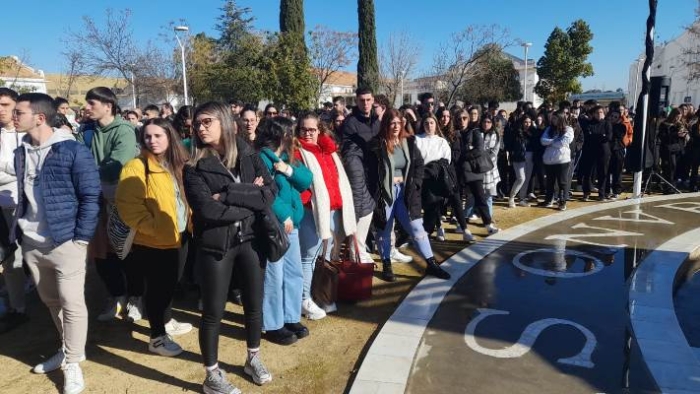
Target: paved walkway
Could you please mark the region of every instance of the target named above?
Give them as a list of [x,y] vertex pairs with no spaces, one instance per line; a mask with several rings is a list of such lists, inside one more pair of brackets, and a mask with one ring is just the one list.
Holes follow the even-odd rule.
[[447,282],[425,277],[410,293],[382,329],[365,357],[351,390],[351,394],[382,393],[466,392],[477,393],[700,393],[700,363],[679,325],[673,306],[674,280],[683,263],[700,244],[700,193],[613,202],[565,212],[520,225],[463,250],[448,260],[446,267],[454,276]]

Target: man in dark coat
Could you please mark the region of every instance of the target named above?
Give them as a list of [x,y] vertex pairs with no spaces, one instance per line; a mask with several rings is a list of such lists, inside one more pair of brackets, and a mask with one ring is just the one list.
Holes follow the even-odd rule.
[[366,253],[366,240],[372,220],[372,216],[375,206],[375,202],[367,187],[367,173],[368,169],[365,165],[365,160],[368,154],[368,142],[379,133],[380,121],[372,112],[374,98],[371,90],[361,88],[356,90],[356,99],[357,105],[343,123],[342,132],[341,155],[347,176],[352,190],[355,213],[358,220],[356,237],[359,244],[361,255],[363,261],[372,259]]

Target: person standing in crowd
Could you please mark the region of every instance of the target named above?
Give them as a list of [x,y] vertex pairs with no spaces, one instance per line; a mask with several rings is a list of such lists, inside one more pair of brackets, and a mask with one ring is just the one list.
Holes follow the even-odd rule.
[[[427,113],[422,121],[422,133],[416,136],[415,143],[421,154],[426,170],[431,164],[439,166],[433,172],[449,171],[454,178],[454,190],[447,190],[450,194],[447,198],[455,210],[455,216],[459,225],[463,230],[463,239],[469,243],[475,239],[468,229],[461,203],[461,199],[457,193],[456,178],[452,164],[452,150],[448,141],[442,137],[438,125],[440,121],[431,113]],[[422,196],[424,215],[424,229],[429,235],[437,227],[439,236],[443,242],[445,235],[440,222],[440,219],[445,202],[444,198],[435,195],[435,191],[425,186],[422,190]],[[441,185],[445,187],[450,185]]]
[[488,112],[481,118],[481,128],[479,129],[483,136],[484,142],[484,150],[493,164],[493,168],[485,173],[483,182],[484,192],[490,215],[493,222],[493,198],[498,195],[497,186],[500,181],[500,176],[498,166],[498,157],[501,144],[500,145],[501,136],[494,126],[493,116]]
[[392,107],[387,96],[383,94],[379,94],[374,97],[374,102],[372,106],[374,113],[379,121],[381,121],[382,117],[386,110]]
[[382,120],[378,134],[371,142],[371,153],[367,158],[369,167],[377,170],[369,173],[368,185],[376,201],[375,225],[378,229],[378,244],[383,266],[382,277],[385,281],[392,282],[396,280],[391,264],[391,236],[395,219],[408,232],[427,265],[426,274],[449,280],[450,275],[439,266],[434,258],[428,235],[423,227],[421,193],[424,174],[424,168],[422,156],[416,145],[415,136],[408,136],[404,128],[401,113],[394,109],[389,109]]
[[184,186],[188,202],[191,207],[195,241],[197,249],[197,263],[200,269],[203,309],[199,334],[199,341],[207,376],[203,384],[205,393],[226,394],[239,392],[228,380],[218,364],[219,329],[224,314],[232,273],[239,277],[244,308],[247,354],[244,370],[256,384],[261,385],[272,380],[272,376],[263,364],[260,355],[260,341],[262,328],[263,264],[251,241],[255,238],[254,225],[256,215],[267,211],[274,201],[275,191],[270,174],[255,151],[241,136],[237,136],[236,124],[228,106],[215,102],[209,102],[197,107],[194,116],[194,135],[192,160],[184,168]]
[[[107,236],[108,204],[114,204],[114,197],[120,173],[124,164],[135,157],[137,153],[137,142],[134,126],[117,115],[116,108],[117,98],[108,87],[95,87],[86,93],[86,113],[91,122],[84,125],[78,133],[78,140],[90,148],[95,162],[98,166],[102,188],[102,198],[99,223],[93,240],[90,244],[89,254],[95,261],[97,272],[107,288],[110,297],[105,308],[96,318],[100,321],[109,321],[121,315],[124,310],[138,309],[140,304],[140,291],[143,279],[140,275],[132,276],[126,266],[111,249]],[[127,306],[127,292],[133,295],[131,303]],[[127,284],[132,284],[133,288],[127,290]]]
[[341,155],[346,173],[352,189],[352,199],[357,220],[357,232],[356,237],[360,248],[361,260],[365,262],[372,262],[371,256],[367,253],[366,241],[372,221],[375,203],[367,187],[368,173],[375,170],[367,166],[365,161],[368,155],[368,142],[378,133],[380,122],[376,115],[372,113],[374,98],[371,90],[359,88],[356,92],[357,106],[353,108],[352,113],[346,118],[342,128],[342,136]]
[[[0,86],[0,205],[5,223],[8,228],[13,221],[17,204],[17,179],[15,175],[14,160],[14,150],[21,146],[21,141],[26,134],[16,131],[13,121],[13,113],[18,95],[14,90]],[[0,334],[7,332],[25,323],[29,320],[26,310],[25,283],[27,279],[22,264],[22,249],[18,247],[7,256],[2,262],[4,282],[8,293],[9,308],[7,313],[0,318]]]
[[622,115],[616,107],[608,113],[608,118],[612,126],[611,156],[610,165],[610,174],[612,178],[612,182],[606,192],[606,198],[613,200],[617,200],[622,190],[622,176],[625,160],[625,141],[627,134],[627,129],[625,125],[622,121]]
[[266,338],[272,342],[283,345],[289,345],[309,335],[309,330],[300,323],[304,276],[303,275],[299,237],[299,226],[304,216],[304,208],[299,194],[311,187],[312,175],[308,168],[294,157],[294,122],[285,118],[273,118],[262,123],[256,141],[256,147],[264,164],[273,176],[279,193],[272,204],[272,209],[277,218],[283,225],[289,239],[290,247],[281,259],[274,262],[268,261],[265,273],[263,308],[263,329]]
[[689,190],[696,193],[699,190],[698,185],[698,172],[700,168],[700,109],[699,109],[695,114],[694,121],[691,126],[689,136],[690,136],[689,145],[689,153],[691,157],[690,162],[690,167]]
[[317,305],[311,297],[311,284],[315,258],[323,241],[328,240],[328,257],[337,258],[341,244],[346,237],[355,235],[359,245],[360,239],[356,229],[363,223],[355,219],[357,204],[353,204],[353,191],[349,178],[337,152],[338,147],[330,136],[325,131],[324,126],[314,113],[307,113],[299,117],[297,132],[299,147],[295,152],[296,159],[301,160],[313,175],[311,188],[301,193],[301,200],[304,207],[304,215],[299,226],[299,239],[304,280],[302,296],[302,314],[313,321],[324,318],[326,314],[337,310],[335,305]]
[[[685,146],[689,138],[688,131],[682,120],[682,114],[678,108],[674,108],[660,125],[657,137],[660,143],[660,156],[662,173],[665,179],[673,184],[676,184],[676,168],[682,157]],[[672,193],[671,189],[664,185],[665,193]]]
[[160,117],[160,111],[158,107],[158,106],[151,104],[147,105],[144,109],[144,118],[147,119],[151,119]]
[[598,201],[604,201],[608,183],[610,156],[611,156],[610,145],[612,138],[612,128],[610,123],[605,118],[605,112],[603,106],[597,105],[589,111],[590,119],[585,122],[584,134],[584,141],[582,157],[581,170],[583,173],[583,201],[589,201],[592,188],[594,170],[597,174],[598,188]]
[[[510,161],[515,173],[515,181],[510,189],[508,204],[511,209],[516,206],[514,197],[518,194],[525,184],[527,176],[527,165],[528,145],[529,141],[528,134],[533,126],[532,120],[529,115],[523,115],[512,126],[508,128],[506,147],[508,151]],[[520,201],[526,201],[526,197],[521,196]],[[532,170],[532,166],[530,164],[530,174]],[[530,158],[532,155],[532,151],[530,151]]]
[[333,98],[333,109],[340,113],[341,113],[347,117],[350,113],[346,106],[346,101],[344,97],[340,96],[337,96]]
[[421,119],[426,117],[429,113],[430,114],[434,113],[436,107],[435,98],[431,92],[427,92],[420,95],[420,100],[421,104],[418,109],[418,115]]
[[[484,179],[484,174],[475,172],[471,164],[478,156],[487,154],[484,148],[484,137],[478,128],[469,128],[468,125],[466,129],[460,130],[459,135],[459,143],[452,145],[453,153],[453,157],[457,158],[455,167],[458,179],[461,185],[462,189],[470,195],[473,201],[473,209],[478,213],[487,229],[488,234],[495,234],[500,230],[493,225],[491,216],[488,207],[483,185]],[[471,111],[461,110],[458,115],[462,120],[463,124],[467,124],[467,118]]]
[[165,102],[161,104],[160,113],[160,117],[167,120],[171,122],[174,120],[174,109],[171,103],[167,102]]
[[172,123],[182,144],[188,152],[191,150],[191,143],[193,128],[193,118],[194,108],[188,104],[179,108]]
[[271,118],[276,117],[279,113],[279,112],[275,105],[271,103],[270,103],[268,104],[267,104],[264,110],[264,116],[267,118]]
[[99,211],[100,184],[98,171],[88,149],[75,141],[70,132],[52,128],[47,122],[56,115],[51,96],[39,93],[29,93],[18,96],[14,117],[15,130],[26,133],[21,146],[15,152],[15,166],[18,182],[18,201],[15,219],[11,227],[10,242],[20,242],[24,259],[35,281],[40,298],[49,309],[62,343],[58,353],[33,368],[34,373],[46,373],[62,367],[64,375],[63,394],[76,394],[84,391],[85,385],[79,362],[85,360],[85,349],[88,327],[88,315],[84,291],[85,283],[87,246],[95,232]]
[[128,112],[127,110],[126,120],[131,123],[134,127],[136,129],[140,128],[142,125],[140,121],[140,119],[137,112],[133,110],[129,110]]
[[228,103],[230,107],[234,120],[238,120],[243,109],[244,109],[244,105],[242,101],[241,100],[233,99],[229,99]]
[[345,118],[344,113],[336,111],[337,110],[333,109],[330,114],[330,133],[337,144],[341,144],[342,132],[342,128]]
[[566,210],[567,192],[567,181],[568,169],[571,157],[570,145],[574,137],[574,129],[567,125],[564,110],[560,110],[551,116],[551,120],[549,128],[544,132],[540,140],[542,145],[546,147],[543,159],[547,176],[547,180],[545,202],[545,207],[553,207],[554,203],[554,186],[556,181],[559,190],[558,203],[559,210]]
[[540,142],[540,138],[549,125],[549,115],[545,112],[541,112],[535,116],[535,125],[533,132],[530,136],[532,140],[532,162],[532,174],[529,178],[529,182],[526,183],[527,194],[528,200],[537,203],[538,199],[537,194],[541,195],[545,193],[545,175],[543,159],[545,148]]
[[245,107],[240,115],[240,121],[243,127],[242,136],[247,142],[252,143],[256,138],[256,130],[258,126],[260,119],[255,108],[253,107]]
[[143,148],[140,156],[128,162],[121,171],[119,183],[116,192],[115,201],[121,220],[136,232],[129,258],[134,268],[142,272],[146,285],[145,306],[150,325],[149,351],[165,356],[176,356],[183,350],[166,332],[165,325],[170,319],[169,307],[182,269],[179,262],[184,262],[187,254],[187,244],[183,245],[189,215],[182,182],[182,170],[187,160],[187,152],[179,141],[179,136],[170,122],[164,118],[148,119],[144,125],[141,144]]

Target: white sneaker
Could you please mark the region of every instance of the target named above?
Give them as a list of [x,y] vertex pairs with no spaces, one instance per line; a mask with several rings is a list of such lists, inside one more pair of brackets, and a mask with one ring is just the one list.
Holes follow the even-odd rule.
[[334,302],[330,304],[319,305],[320,308],[324,310],[326,314],[337,312],[337,306],[335,302]]
[[143,318],[143,306],[142,297],[129,297],[128,301],[126,305],[126,310],[127,320],[131,322],[137,322]]
[[530,205],[527,199],[521,199],[518,204],[519,205],[523,207],[529,207]]
[[409,263],[413,261],[412,257],[401,253],[397,248],[392,248],[391,252],[390,253],[390,258],[393,263]]
[[326,317],[326,312],[322,309],[310,298],[302,301],[302,315],[306,316],[310,320],[318,320],[322,319]]
[[126,296],[122,296],[118,297],[112,297],[108,298],[106,308],[98,315],[97,320],[103,322],[107,322],[112,320],[120,316],[126,303]]
[[184,323],[176,321],[174,318],[171,318],[170,321],[165,324],[165,329],[167,333],[172,336],[176,336],[181,335],[188,333],[192,330],[193,326],[189,323]]
[[[60,348],[58,352],[51,357],[45,361],[34,366],[31,372],[38,374],[43,374],[54,371],[65,366],[66,364],[66,358],[64,349]],[[85,355],[82,355],[79,361],[81,362],[86,360]]]
[[445,240],[445,232],[443,228],[441,227],[439,227],[437,231],[437,234],[436,239],[441,242],[444,242]]
[[183,349],[175,342],[173,340],[171,336],[166,334],[158,337],[150,339],[149,346],[149,351],[163,356],[170,357],[176,356],[182,353]]
[[85,386],[82,371],[78,363],[67,363],[63,368],[64,377],[64,381],[63,394],[78,394],[85,390]]
[[472,214],[468,219],[468,222],[475,222],[479,220],[479,218],[476,214]]
[[463,241],[470,243],[474,243],[475,242],[475,238],[472,233],[468,230],[465,230],[463,233]]
[[501,230],[500,229],[496,227],[492,224],[491,224],[487,226],[487,230],[489,235],[492,235],[497,233]]

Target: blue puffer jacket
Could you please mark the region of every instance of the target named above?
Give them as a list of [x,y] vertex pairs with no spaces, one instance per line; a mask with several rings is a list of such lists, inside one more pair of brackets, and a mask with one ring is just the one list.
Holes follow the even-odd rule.
[[[48,228],[55,247],[69,240],[90,242],[97,226],[99,211],[99,200],[101,192],[99,173],[91,153],[84,145],[71,140],[54,143],[44,161],[39,180]],[[25,214],[27,201],[24,192],[25,163],[26,153],[23,146],[15,150],[15,168],[18,181],[18,205],[10,236],[12,242],[21,238],[21,230],[18,225],[18,219]]]

